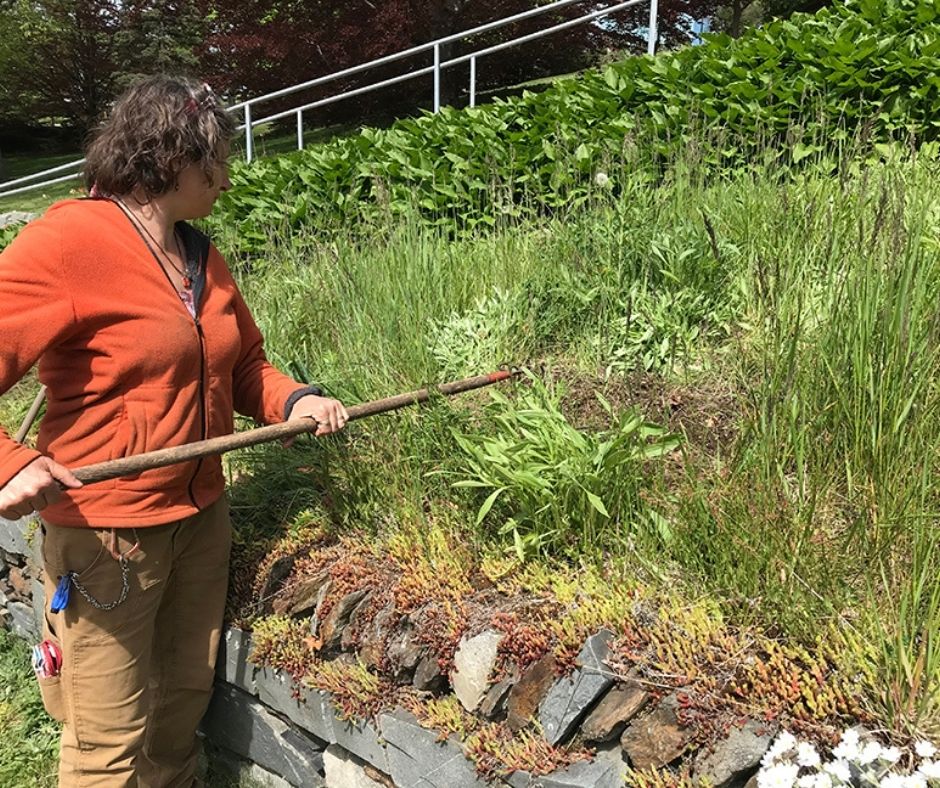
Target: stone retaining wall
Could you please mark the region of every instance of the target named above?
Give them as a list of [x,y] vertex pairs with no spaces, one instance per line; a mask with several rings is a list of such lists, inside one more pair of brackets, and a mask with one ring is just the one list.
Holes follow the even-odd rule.
[[[681,760],[695,779],[719,788],[744,785],[753,775],[774,732],[751,720],[714,747],[695,752],[691,731],[682,727],[678,696],[670,695],[655,703],[642,685],[623,680],[609,671],[605,663],[612,634],[603,630],[588,639],[577,658],[574,672],[558,679],[549,660],[539,660],[520,676],[491,684],[499,634],[489,631],[462,640],[455,657],[456,671],[447,678],[462,706],[486,720],[505,720],[514,730],[535,717],[546,740],[554,746],[574,740],[591,743],[596,756],[537,778],[520,770],[496,781],[511,788],[615,788],[623,785],[628,768],[661,767]],[[202,726],[213,762],[249,772],[256,781],[273,786],[349,788],[473,788],[486,786],[458,740],[422,727],[412,714],[398,707],[369,720],[343,721],[327,692],[294,686],[288,676],[250,663],[251,633],[231,628],[225,632],[217,667],[217,688]],[[0,625],[33,642],[38,639],[38,617],[44,603],[36,542],[25,537],[23,523],[0,520]]]

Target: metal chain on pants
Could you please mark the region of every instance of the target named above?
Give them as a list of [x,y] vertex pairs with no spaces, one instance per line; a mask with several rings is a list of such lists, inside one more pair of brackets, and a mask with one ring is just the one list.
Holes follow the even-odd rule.
[[96,599],[78,580],[78,573],[72,572],[69,573],[71,581],[75,587],[86,600],[94,607],[103,611],[109,611],[115,608],[124,602],[127,596],[129,589],[129,575],[128,562],[125,555],[121,555],[119,559],[122,575],[122,588],[120,596],[114,601],[107,603],[103,603]]

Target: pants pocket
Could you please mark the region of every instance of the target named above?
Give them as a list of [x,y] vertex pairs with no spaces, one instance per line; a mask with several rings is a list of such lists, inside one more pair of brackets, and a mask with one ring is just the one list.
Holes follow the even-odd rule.
[[61,682],[61,675],[48,678],[43,678],[37,677],[43,704],[46,711],[53,719],[59,722],[65,722],[66,718],[66,707],[63,690]]

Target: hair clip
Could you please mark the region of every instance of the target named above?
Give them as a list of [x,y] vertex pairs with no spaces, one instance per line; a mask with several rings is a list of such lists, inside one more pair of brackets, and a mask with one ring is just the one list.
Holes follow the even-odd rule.
[[188,116],[192,116],[201,111],[213,108],[217,105],[217,99],[211,87],[208,83],[202,83],[200,90],[204,94],[201,99],[197,100],[195,91],[190,96],[184,104],[184,113]]

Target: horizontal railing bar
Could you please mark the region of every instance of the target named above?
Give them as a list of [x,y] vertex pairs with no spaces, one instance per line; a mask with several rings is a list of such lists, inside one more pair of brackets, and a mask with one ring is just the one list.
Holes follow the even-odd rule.
[[39,183],[20,187],[15,189],[5,190],[0,186],[0,197],[5,197],[24,192],[41,188],[47,186],[72,180],[81,176],[81,173],[75,173],[73,174],[64,176]]
[[81,165],[86,161],[83,157],[82,159],[64,164],[12,180],[0,182],[0,189],[17,185],[33,180],[42,176],[48,175]]
[[[433,72],[435,67],[431,65],[415,71],[389,78],[385,80],[321,99],[301,106],[252,121],[252,127],[283,118],[293,114],[299,110],[304,111],[337,102],[337,101],[411,79]],[[238,129],[244,129],[244,123]]]
[[[441,70],[460,64],[474,58],[530,41],[607,15],[632,6],[648,2],[650,0],[628,0],[614,6],[589,14],[575,20],[570,20],[546,29],[445,61],[438,64]],[[284,118],[295,113],[299,110],[304,111],[328,105],[338,101],[422,76],[435,71],[435,66],[431,65],[423,68],[322,99],[252,121],[252,127]],[[241,131],[246,127],[242,124],[238,127]]]
[[572,4],[586,2],[586,0],[557,0],[557,2],[524,12],[457,33],[358,65],[267,94],[244,101],[229,107],[230,110],[240,109],[246,104],[254,104],[312,87],[343,77],[352,75],[362,71],[402,59],[431,49],[435,46],[449,43],[553,10],[557,10]]
[[649,0],[628,0],[609,8],[594,12],[578,19],[566,21],[540,31],[528,34],[515,39],[454,58],[441,64],[441,69],[466,62],[473,58],[497,52],[515,45],[522,44],[565,29],[617,12],[631,6],[649,2]]

